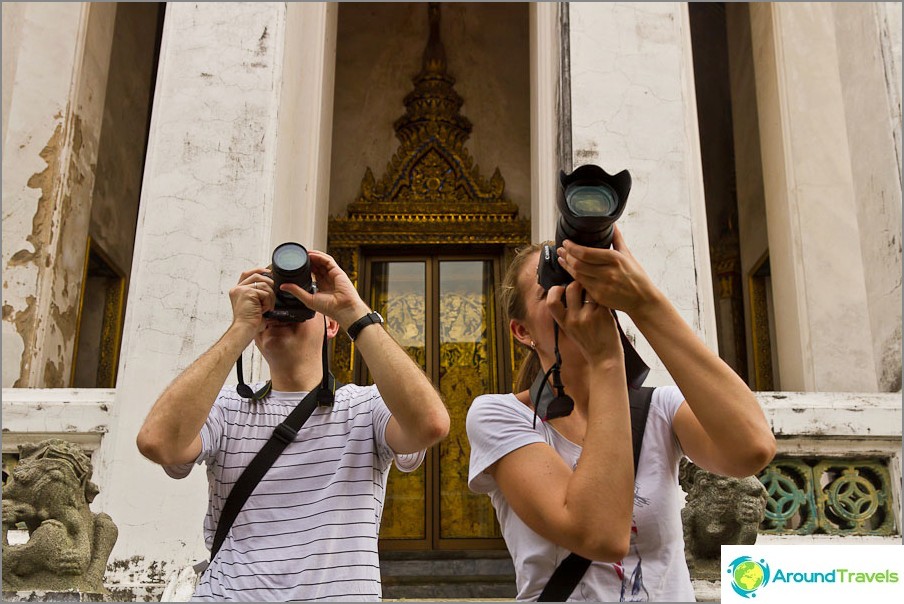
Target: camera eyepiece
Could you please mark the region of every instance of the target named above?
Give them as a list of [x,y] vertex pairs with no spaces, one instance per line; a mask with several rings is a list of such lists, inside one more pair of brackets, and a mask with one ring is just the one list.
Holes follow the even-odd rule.
[[280,286],[284,283],[293,283],[312,294],[317,290],[312,282],[310,261],[307,251],[302,245],[292,242],[287,242],[276,247],[272,253],[271,268],[276,296],[275,308],[271,311],[265,313],[265,317],[288,322],[303,322],[313,317],[315,313],[296,298],[290,294],[281,290]]
[[[560,172],[557,206],[559,213],[556,232],[556,247],[560,247],[566,238],[586,247],[608,248],[612,241],[614,224],[624,211],[631,186],[631,175],[626,169],[613,176],[597,165],[588,164],[579,167],[569,174]],[[538,267],[538,282],[545,290],[555,285],[565,285],[574,279],[558,264],[555,249],[546,245]]]

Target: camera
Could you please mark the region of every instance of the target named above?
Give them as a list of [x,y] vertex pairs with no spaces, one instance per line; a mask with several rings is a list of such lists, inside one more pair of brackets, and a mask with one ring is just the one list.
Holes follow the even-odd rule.
[[299,300],[287,292],[281,291],[280,286],[284,283],[293,283],[312,294],[317,290],[312,281],[310,260],[307,251],[302,245],[292,242],[287,242],[276,247],[272,254],[270,275],[274,282],[274,288],[276,295],[275,308],[264,314],[265,318],[275,319],[286,322],[303,322],[313,317],[315,312],[307,307]]
[[560,215],[557,223],[555,247],[548,245],[544,246],[537,269],[538,283],[546,290],[555,285],[566,285],[574,279],[558,264],[556,250],[567,239],[586,247],[607,248],[611,245],[615,223],[624,211],[631,186],[631,176],[626,169],[612,176],[600,167],[592,164],[588,164],[579,167],[570,173],[560,172],[557,205]]

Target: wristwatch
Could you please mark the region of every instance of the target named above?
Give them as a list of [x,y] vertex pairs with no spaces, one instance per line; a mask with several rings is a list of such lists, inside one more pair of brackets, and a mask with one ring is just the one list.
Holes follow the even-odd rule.
[[385,319],[377,312],[372,312],[355,321],[347,330],[347,333],[353,343],[358,336],[361,330],[370,325],[375,324],[383,324]]

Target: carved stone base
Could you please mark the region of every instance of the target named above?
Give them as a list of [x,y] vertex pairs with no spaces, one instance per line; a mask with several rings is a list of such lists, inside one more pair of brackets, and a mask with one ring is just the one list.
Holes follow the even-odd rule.
[[693,566],[690,570],[691,577],[695,580],[714,581],[721,579],[721,559],[696,559]]
[[3,602],[101,602],[110,601],[109,595],[91,592],[65,591],[48,591],[28,590],[26,591],[2,591]]

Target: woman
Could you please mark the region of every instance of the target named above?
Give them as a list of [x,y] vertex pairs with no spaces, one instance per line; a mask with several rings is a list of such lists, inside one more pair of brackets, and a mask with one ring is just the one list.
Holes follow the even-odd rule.
[[[536,600],[558,564],[572,552],[593,561],[568,599],[583,601],[689,601],[695,597],[685,561],[680,511],[684,499],[677,480],[678,464],[683,454],[710,472],[739,477],[755,474],[769,463],[775,452],[775,440],[755,397],[741,379],[700,341],[639,265],[616,227],[611,249],[586,248],[567,241],[558,249],[559,263],[576,281],[544,291],[537,283],[536,269],[542,244],[521,251],[510,266],[501,290],[513,337],[531,350],[519,376],[517,393],[484,395],[474,400],[466,423],[471,446],[469,485],[473,491],[490,495],[515,566],[519,600]],[[611,308],[626,313],[645,337],[678,385],[654,389],[635,480],[624,356]],[[562,384],[574,402],[573,413],[534,425],[534,410],[528,389],[541,367],[546,371],[556,362],[554,323],[558,325]]]

